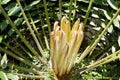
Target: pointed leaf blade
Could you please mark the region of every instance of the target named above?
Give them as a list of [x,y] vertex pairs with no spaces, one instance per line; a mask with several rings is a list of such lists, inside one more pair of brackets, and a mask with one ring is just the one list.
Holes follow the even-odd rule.
[[116,5],[115,0],[107,0],[108,3],[111,7],[112,8],[115,10],[119,9],[118,8],[117,3]]

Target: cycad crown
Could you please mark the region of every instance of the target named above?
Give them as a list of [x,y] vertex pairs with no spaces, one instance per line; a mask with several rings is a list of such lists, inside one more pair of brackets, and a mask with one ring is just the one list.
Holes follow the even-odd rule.
[[77,53],[79,49],[82,42],[84,36],[83,29],[83,23],[80,23],[80,19],[77,20],[73,26],[71,30],[70,23],[66,18],[65,16],[64,16],[61,21],[60,25],[59,27],[58,22],[55,22],[54,24],[54,28],[52,32],[51,31],[50,39],[51,55],[51,59],[52,67],[55,72],[56,75],[61,76],[65,74],[68,74],[70,71],[73,65],[77,55]]

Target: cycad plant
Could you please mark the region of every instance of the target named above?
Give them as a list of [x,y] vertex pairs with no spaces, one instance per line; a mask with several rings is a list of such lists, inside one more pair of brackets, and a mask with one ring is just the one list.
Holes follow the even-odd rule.
[[[111,0],[74,0],[66,1],[58,0],[60,1],[54,0],[36,0],[34,1],[30,0],[29,2],[25,0],[15,0],[17,1],[9,0],[1,0],[0,3],[0,61],[0,77],[2,80],[6,80],[10,79],[15,80],[23,79],[30,80],[40,79],[51,80],[76,80],[85,79],[89,80],[98,79],[118,79],[119,73],[119,69],[120,69],[118,65],[120,57],[120,30],[119,26],[120,18],[120,1],[116,0],[117,1]],[[61,21],[60,23],[56,21]]]

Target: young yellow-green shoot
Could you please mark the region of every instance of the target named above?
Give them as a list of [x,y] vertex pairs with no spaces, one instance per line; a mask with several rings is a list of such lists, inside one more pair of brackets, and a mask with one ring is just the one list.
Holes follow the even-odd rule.
[[66,17],[64,16],[61,21],[60,25],[59,27],[57,20],[54,24],[54,28],[50,35],[50,46],[51,50],[50,48],[51,60],[52,68],[57,76],[61,76],[65,74],[69,74],[69,73],[71,69],[74,64],[74,62],[77,56],[78,51],[82,42],[84,36],[83,27],[84,29],[83,23],[80,22],[80,19],[77,20],[74,24],[71,30],[70,22],[66,19]]

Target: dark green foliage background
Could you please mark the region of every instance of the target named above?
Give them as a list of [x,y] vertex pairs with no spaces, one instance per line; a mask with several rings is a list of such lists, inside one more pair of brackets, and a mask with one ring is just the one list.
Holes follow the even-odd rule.
[[[102,38],[97,46],[94,51],[90,51],[92,52],[82,61],[82,63],[75,65],[73,69],[72,80],[87,79],[85,80],[102,79],[119,79],[120,75],[120,61],[118,60],[113,61],[107,64],[102,65],[98,67],[88,71],[83,74],[79,74],[80,69],[87,65],[88,65],[106,56],[111,54],[116,51],[120,49],[120,15],[118,15],[118,16],[109,29]],[[97,34],[101,33],[101,32],[107,24],[111,19],[115,13],[116,12],[116,8],[120,8],[120,1],[118,0],[94,0],[90,13],[88,20],[85,26],[85,36],[81,47],[79,51],[79,54],[83,52],[87,46],[91,43]],[[24,10],[29,21],[31,23],[30,18],[31,16],[36,26],[42,41],[42,47],[45,52],[48,53],[47,58],[48,62],[49,60],[49,51],[46,47],[44,39],[44,36],[46,36],[49,42],[49,37],[48,26],[46,22],[46,18],[43,1],[41,0],[34,0],[36,1],[31,0],[27,1],[28,0],[20,0],[21,3]],[[29,52],[30,52],[20,39],[19,37],[11,27],[8,21],[4,17],[0,10],[0,46],[5,48],[6,49],[11,51],[11,49],[7,48],[5,44],[9,44],[12,48],[19,52],[38,66],[42,68],[41,69],[40,71],[45,71],[49,73],[48,66],[49,65],[45,66],[36,59],[36,57],[32,57],[32,59],[24,53],[24,51],[20,48],[19,44],[20,44]],[[24,36],[40,55],[41,55],[31,35],[23,18],[22,14],[18,5],[15,0],[1,0],[1,2],[7,1],[6,2],[8,3],[3,4],[2,2],[1,4],[4,9],[15,24],[17,28]],[[76,7],[74,4],[74,0],[73,1],[72,9],[71,26],[79,17],[83,23],[85,17],[86,12],[87,14],[87,9],[90,1],[88,0],[77,0]],[[47,0],[47,7],[50,23],[50,28],[53,29],[53,25],[55,21],[60,21],[59,4],[60,3],[56,0]],[[70,3],[70,0],[62,0],[62,16],[66,15],[69,20]],[[7,72],[16,72],[26,74],[30,74],[30,73],[22,71],[18,69],[12,68],[12,66],[7,66],[7,62],[5,65],[1,65],[0,70]],[[26,65],[15,59],[14,59],[7,55],[8,59],[8,63],[15,64],[26,68],[30,68],[32,67]],[[0,60],[2,60],[3,54],[5,52],[0,51]],[[2,67],[6,65],[6,69]],[[76,11],[76,12],[74,16],[74,11]],[[110,5],[109,1],[110,2],[112,3]],[[50,75],[48,78],[50,79]]]

